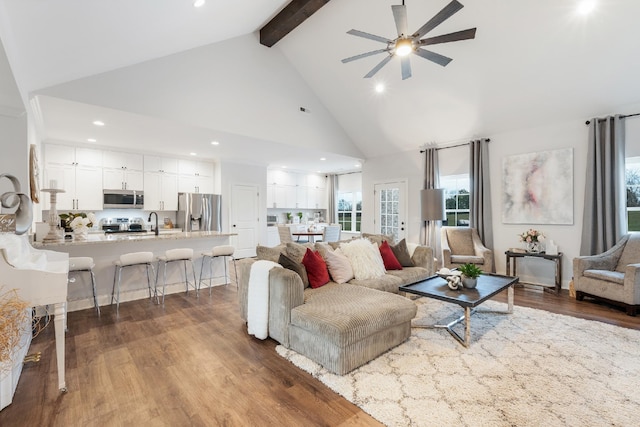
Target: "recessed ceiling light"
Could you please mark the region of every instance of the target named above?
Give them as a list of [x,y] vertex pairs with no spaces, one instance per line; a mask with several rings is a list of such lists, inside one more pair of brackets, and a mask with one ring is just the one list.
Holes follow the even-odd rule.
[[195,156],[198,154],[194,152],[191,152],[190,154],[191,156]]
[[383,93],[385,91],[385,87],[384,84],[380,83],[377,83],[375,87],[375,91],[378,93]]
[[325,161],[326,159],[327,158],[323,157],[319,159],[322,161]]
[[93,138],[88,138],[87,141],[89,142],[93,142],[91,143],[97,142],[97,140]]
[[194,0],[193,5],[194,7],[198,8],[204,5],[205,4],[205,0]]
[[361,166],[362,165],[358,164],[353,165],[358,168],[361,167]]
[[280,167],[284,168],[282,169],[286,169],[288,167],[284,165]]
[[104,126],[105,124],[105,123],[99,120],[97,120],[93,122],[94,125],[99,126]]
[[211,145],[218,145],[221,144],[217,141],[213,141],[212,140]]
[[596,0],[581,0],[577,7],[577,11],[579,14],[586,15],[590,14],[595,8],[596,6]]

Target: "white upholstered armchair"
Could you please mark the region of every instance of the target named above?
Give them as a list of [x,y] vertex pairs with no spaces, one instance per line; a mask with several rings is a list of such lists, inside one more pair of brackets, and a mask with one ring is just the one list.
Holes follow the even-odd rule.
[[574,280],[574,287],[576,291],[576,298],[581,301],[586,295],[624,306],[629,315],[635,316],[640,308],[640,234],[634,234],[625,235],[614,247],[604,253],[592,256],[583,256],[574,258],[573,262]]
[[492,251],[484,246],[475,228],[459,227],[442,227],[441,232],[441,239],[443,266],[449,268],[456,268],[464,264],[471,263],[477,265],[483,272],[493,272],[493,255]]

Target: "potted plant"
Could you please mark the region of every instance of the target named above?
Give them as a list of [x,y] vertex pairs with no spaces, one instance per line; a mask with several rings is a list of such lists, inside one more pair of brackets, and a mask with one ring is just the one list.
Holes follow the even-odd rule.
[[462,283],[465,288],[471,289],[476,287],[477,283],[477,278],[482,274],[482,270],[474,264],[468,263],[463,265],[458,268],[462,275]]
[[298,212],[297,215],[299,218],[301,224],[302,222],[303,214],[302,212]]
[[292,216],[291,212],[288,212],[286,213],[287,223],[291,223],[292,221]]

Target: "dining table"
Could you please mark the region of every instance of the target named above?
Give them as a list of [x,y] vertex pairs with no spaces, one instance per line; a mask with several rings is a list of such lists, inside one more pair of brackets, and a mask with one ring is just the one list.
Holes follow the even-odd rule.
[[300,237],[307,237],[310,243],[314,243],[315,241],[315,237],[318,236],[322,237],[324,232],[320,231],[294,231],[296,232],[291,232],[292,236],[296,236],[299,240]]

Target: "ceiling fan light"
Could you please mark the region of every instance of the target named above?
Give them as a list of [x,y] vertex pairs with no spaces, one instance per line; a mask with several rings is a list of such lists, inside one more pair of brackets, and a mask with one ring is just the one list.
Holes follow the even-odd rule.
[[395,54],[402,57],[408,55],[413,49],[412,43],[410,39],[401,39],[396,42],[395,49]]

